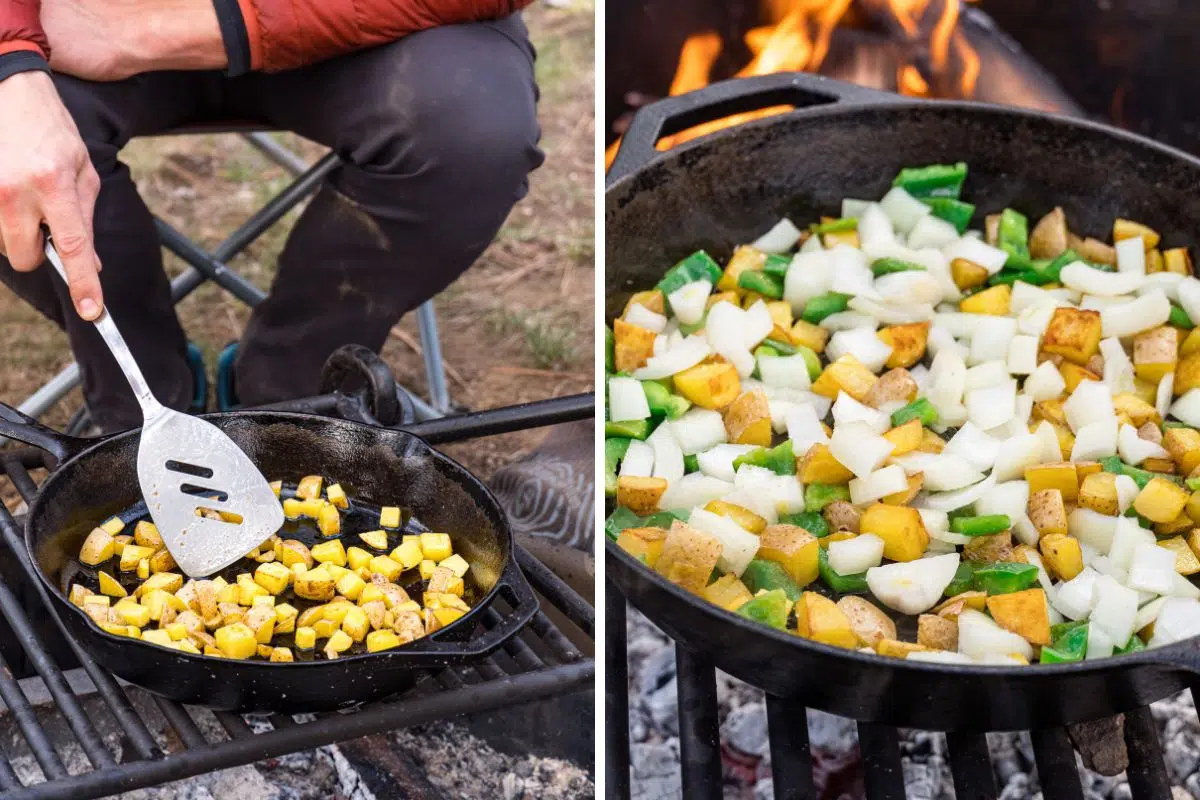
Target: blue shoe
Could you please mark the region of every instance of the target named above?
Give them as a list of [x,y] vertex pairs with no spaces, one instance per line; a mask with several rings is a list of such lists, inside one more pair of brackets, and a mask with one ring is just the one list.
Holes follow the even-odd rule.
[[234,365],[238,351],[239,342],[232,342],[223,349],[218,358],[217,369],[217,404],[218,410],[224,412],[238,409],[241,405],[237,396],[234,373]]
[[193,414],[201,414],[207,412],[208,388],[207,375],[202,351],[197,345],[188,341],[186,355],[189,368],[192,374],[194,391],[192,399],[187,412]]

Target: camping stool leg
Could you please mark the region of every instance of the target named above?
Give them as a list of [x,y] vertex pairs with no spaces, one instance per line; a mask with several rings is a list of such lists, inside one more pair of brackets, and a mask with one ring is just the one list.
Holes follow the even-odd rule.
[[299,176],[310,166],[296,154],[273,139],[267,133],[259,131],[242,134],[243,138],[265,156],[286,170],[294,176]]
[[444,415],[450,411],[450,401],[446,383],[445,371],[441,352],[440,341],[433,301],[429,299],[418,308],[419,331],[422,344],[426,374],[430,397],[433,406]]

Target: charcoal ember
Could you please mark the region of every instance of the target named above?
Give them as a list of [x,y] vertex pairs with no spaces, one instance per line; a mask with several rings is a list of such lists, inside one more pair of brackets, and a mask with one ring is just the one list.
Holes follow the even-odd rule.
[[671,739],[664,742],[636,744],[631,747],[631,800],[677,800],[682,792],[679,768],[679,748],[677,739]]
[[997,775],[998,784],[1002,787],[1008,784],[1015,776],[1031,773],[1034,761],[1031,747],[1024,735],[1012,733],[996,733],[987,735],[992,762]]
[[654,651],[650,652],[640,666],[637,679],[637,688],[641,693],[648,694],[655,691],[674,679],[676,672],[676,665],[674,649],[671,645],[660,645]]
[[1124,714],[1068,726],[1068,733],[1073,744],[1087,768],[1104,776],[1114,776],[1124,771],[1130,762],[1124,738]]
[[764,758],[769,752],[769,743],[765,703],[757,702],[735,708],[728,716],[721,728],[721,739],[742,754]]
[[775,796],[773,782],[771,778],[767,777],[757,781],[753,790],[753,800],[774,800]]
[[854,721],[815,710],[809,709],[807,713],[810,746],[814,751],[822,750],[832,754],[848,753],[857,750],[857,727]]
[[1172,800],[1196,800],[1193,794],[1187,790],[1179,786],[1172,786],[1171,793]]
[[653,731],[661,736],[678,736],[678,698],[676,681],[673,676],[666,684],[652,693],[645,696],[643,705],[648,715]]
[[[1032,778],[1028,773],[1016,773],[1003,785],[998,800],[1033,800],[1034,796],[1031,788]],[[1040,798],[1042,793],[1038,792],[1036,797]]]

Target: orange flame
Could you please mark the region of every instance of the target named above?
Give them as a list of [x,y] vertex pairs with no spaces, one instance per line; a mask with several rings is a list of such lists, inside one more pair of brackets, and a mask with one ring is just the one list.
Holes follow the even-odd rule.
[[[753,58],[733,77],[749,77],[784,71],[818,71],[827,58],[835,31],[844,23],[855,4],[866,7],[866,16],[885,14],[894,38],[900,41],[906,54],[895,75],[896,89],[906,95],[922,97],[941,96],[973,97],[981,60],[958,27],[961,0],[887,0],[883,3],[864,0],[762,0],[763,15],[770,23],[746,32],[744,41]],[[701,88],[711,81],[713,68],[725,44],[716,32],[707,31],[695,34],[685,41],[670,89],[672,96]],[[699,125],[659,140],[657,148],[662,151],[717,130],[794,109],[785,105],[739,114]],[[607,149],[606,162],[610,166],[620,144],[619,140]]]

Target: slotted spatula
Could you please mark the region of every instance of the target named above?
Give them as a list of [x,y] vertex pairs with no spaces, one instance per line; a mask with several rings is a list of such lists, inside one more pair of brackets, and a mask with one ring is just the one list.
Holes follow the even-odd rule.
[[[240,559],[277,531],[285,521],[280,504],[264,476],[238,445],[212,423],[166,408],[155,398],[107,309],[93,322],[125,374],[145,415],[138,453],[138,472],[141,490],[151,516],[168,549],[182,571],[191,577],[205,577]],[[66,270],[48,236],[44,253],[65,282]],[[209,517],[198,513],[198,509],[209,511]]]

